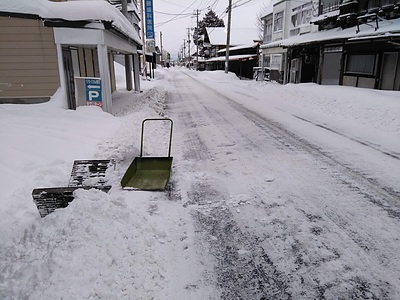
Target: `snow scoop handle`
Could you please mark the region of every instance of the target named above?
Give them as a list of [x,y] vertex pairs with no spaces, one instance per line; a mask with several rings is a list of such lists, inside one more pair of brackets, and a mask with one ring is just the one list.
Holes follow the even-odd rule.
[[172,156],[171,155],[172,134],[173,128],[173,123],[172,119],[168,118],[147,118],[142,121],[141,140],[140,157],[142,157],[143,151],[144,130],[144,128],[145,122],[150,121],[169,121],[170,123],[170,135],[169,142],[168,157]]

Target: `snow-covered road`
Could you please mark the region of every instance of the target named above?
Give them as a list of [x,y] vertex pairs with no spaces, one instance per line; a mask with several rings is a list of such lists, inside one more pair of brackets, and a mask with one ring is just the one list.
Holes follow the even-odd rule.
[[[340,159],[339,155],[330,155],[329,150],[309,142],[307,135],[294,134],[275,121],[234,101],[222,90],[216,91],[182,72],[176,72],[170,82],[167,113],[175,118],[179,144],[174,146],[179,154],[175,161],[174,184],[179,193],[179,198],[190,211],[195,220],[197,238],[202,240],[202,252],[206,261],[211,254],[215,272],[215,286],[219,287],[221,299],[396,299],[399,295],[400,240],[398,232],[400,217],[398,208],[399,198],[395,191],[373,179],[360,173],[357,165],[350,165]],[[325,130],[323,141],[336,138],[337,133]],[[241,98],[251,97],[251,93],[241,88]],[[394,165],[398,165],[398,157],[389,157]],[[364,145],[366,152],[370,151],[368,145]],[[345,143],[359,143],[351,140]],[[378,157],[383,154],[376,151]]]
[[[211,300],[348,299],[400,300],[400,115],[399,92],[310,84],[286,85],[240,80],[233,75],[220,72],[197,72],[178,68],[156,69],[156,80],[142,82],[143,93],[126,92],[121,86],[125,70],[115,64],[120,89],[113,96],[114,116],[107,114],[97,107],[80,107],[74,112],[61,107],[67,101],[57,93],[49,103],[34,105],[0,105],[0,137],[2,144],[0,159],[0,299],[52,300],[57,299]],[[174,122],[172,149],[173,163],[170,185],[165,193],[122,190],[120,181],[126,169],[139,152],[142,119],[161,116],[171,117]],[[78,190],[70,206],[41,218],[32,200],[32,188],[65,186],[69,181],[72,162],[78,159],[113,159],[117,166],[106,174],[112,190],[107,194],[96,190]],[[168,145],[167,128],[148,124],[146,128],[144,155],[165,156]]]

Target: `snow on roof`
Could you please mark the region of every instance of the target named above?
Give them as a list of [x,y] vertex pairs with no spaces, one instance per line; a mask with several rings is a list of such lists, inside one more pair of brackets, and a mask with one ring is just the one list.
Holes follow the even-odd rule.
[[[253,48],[257,47],[258,43],[254,43],[252,44],[242,45],[234,47],[229,47],[230,52],[231,51],[244,49]],[[226,51],[226,48],[220,50],[216,53],[222,53]]]
[[347,29],[336,28],[328,30],[315,32],[307,34],[301,35],[296,36],[262,45],[261,44],[261,49],[271,48],[278,47],[286,47],[316,42],[339,40],[362,38],[371,38],[384,37],[389,35],[393,36],[393,34],[400,33],[400,17],[399,19],[383,20],[379,22],[379,28],[375,29],[371,24],[363,24],[359,26],[360,32],[356,34],[356,27],[346,28]]
[[333,11],[329,11],[331,12],[324,13],[316,17],[313,17],[310,22],[310,23],[314,23],[320,21],[333,17],[337,16],[341,13],[340,12],[339,10],[335,10]]
[[[245,54],[243,55],[230,55],[229,57],[229,61],[247,60],[252,60],[258,57],[257,56],[256,54],[253,55]],[[220,56],[222,57],[217,57],[211,58],[205,61],[206,62],[220,62],[225,61],[226,57],[224,56]]]
[[[239,28],[235,29],[231,29],[230,39],[230,43],[232,46],[236,46],[248,44],[252,43],[255,40],[259,39],[258,29],[252,28]],[[211,45],[226,45],[227,34],[226,31],[227,29],[224,27],[208,27],[206,28],[210,41]]]
[[133,40],[137,43],[141,45],[141,40],[137,32],[133,26],[122,14],[119,10],[107,2],[105,1],[87,1],[51,2],[47,0],[1,0],[0,5],[0,12],[23,14],[30,14],[37,15],[41,18],[46,19],[59,19],[67,21],[94,21],[92,22],[104,21],[111,22],[114,27]]

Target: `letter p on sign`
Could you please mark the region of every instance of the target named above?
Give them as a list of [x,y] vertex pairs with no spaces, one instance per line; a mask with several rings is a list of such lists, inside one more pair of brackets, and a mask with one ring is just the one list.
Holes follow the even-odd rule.
[[92,90],[88,92],[89,99],[87,100],[91,101],[95,101],[98,100],[99,96],[99,92],[94,90]]

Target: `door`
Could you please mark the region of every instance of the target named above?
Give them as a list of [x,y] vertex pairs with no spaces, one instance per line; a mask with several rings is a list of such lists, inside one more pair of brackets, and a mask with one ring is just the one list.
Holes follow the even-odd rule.
[[334,53],[325,53],[324,56],[322,71],[322,77],[321,84],[326,85],[339,85],[340,75],[340,70],[342,53],[338,52],[336,53],[332,52]]
[[63,62],[65,75],[65,80],[68,104],[68,108],[71,109],[75,110],[76,108],[75,88],[74,79],[73,63],[72,59],[71,50],[68,48],[63,48],[62,51]]
[[400,90],[400,53],[396,52],[383,53],[383,60],[382,65],[381,78],[380,89],[385,90]]
[[290,69],[290,73],[289,82],[292,83],[300,83],[301,65],[301,58],[291,59]]

